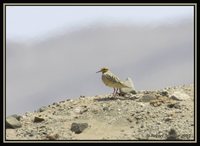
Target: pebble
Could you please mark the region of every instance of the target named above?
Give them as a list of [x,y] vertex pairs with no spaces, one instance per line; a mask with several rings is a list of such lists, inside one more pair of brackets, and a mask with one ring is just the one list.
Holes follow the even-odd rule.
[[177,91],[173,93],[170,98],[174,100],[180,101],[189,99],[191,97],[185,93],[179,92],[181,91]]
[[43,106],[36,111],[38,112],[42,112],[46,110],[48,108],[45,106]]
[[142,116],[140,115],[135,115],[135,119],[137,120],[142,119]]
[[33,122],[37,123],[40,122],[44,121],[46,119],[39,117],[36,116],[36,118],[35,116]]
[[22,116],[16,114],[12,114],[14,115],[10,115],[15,118],[16,118],[19,122],[22,117]]
[[167,105],[168,108],[172,108],[181,109],[181,105],[180,107],[179,103],[171,103]]
[[110,109],[107,107],[103,107],[104,112],[105,111],[108,111]]
[[132,119],[128,118],[127,119],[131,124],[133,122]]
[[74,112],[78,114],[83,114],[83,113],[88,111],[87,107],[86,109],[87,105],[86,107],[84,106],[82,107],[78,107],[74,109]]
[[88,123],[72,123],[71,126],[71,131],[77,133],[75,134],[79,134],[83,132],[83,130],[87,128],[88,127]]
[[156,99],[155,95],[149,94],[143,96],[138,100],[141,102],[149,102]]
[[161,91],[159,94],[163,96],[164,96],[168,97],[169,95],[168,91]]
[[22,126],[20,122],[21,121],[19,121],[15,118],[11,116],[10,116],[6,118],[6,128],[14,128],[12,129],[20,128]]
[[49,134],[51,135],[47,135],[46,138],[48,140],[57,140],[59,138],[59,134]]
[[166,122],[172,121],[172,117],[168,117],[163,120]]
[[174,129],[170,129],[170,130],[166,139],[167,140],[178,140],[176,131]]

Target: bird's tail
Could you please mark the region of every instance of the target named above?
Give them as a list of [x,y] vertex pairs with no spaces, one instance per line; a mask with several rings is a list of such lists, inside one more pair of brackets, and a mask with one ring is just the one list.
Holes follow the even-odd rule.
[[133,88],[125,82],[123,81],[122,81],[120,82],[123,87],[124,85],[124,88]]

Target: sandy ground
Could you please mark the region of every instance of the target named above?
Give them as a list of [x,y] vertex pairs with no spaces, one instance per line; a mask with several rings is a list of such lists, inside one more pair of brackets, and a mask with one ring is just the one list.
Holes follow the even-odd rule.
[[[162,90],[154,91],[138,91],[137,94],[131,94],[129,95],[112,97],[112,95],[102,95],[91,97],[86,97],[82,96],[78,99],[74,100],[68,100],[42,107],[34,112],[28,112],[21,116],[19,121],[22,126],[16,129],[8,128],[6,130],[6,140],[137,140],[194,140],[194,91],[193,84],[187,85],[166,88]],[[88,126],[84,128],[78,133],[77,133],[71,129],[72,123],[82,124],[86,122]]]

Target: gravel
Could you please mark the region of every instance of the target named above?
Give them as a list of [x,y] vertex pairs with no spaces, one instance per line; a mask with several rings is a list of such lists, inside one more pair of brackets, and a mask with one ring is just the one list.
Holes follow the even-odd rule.
[[[40,109],[35,112],[28,112],[20,116],[20,121],[15,118],[16,117],[10,116],[6,118],[6,128],[11,127],[17,129],[6,129],[6,140],[91,140],[100,140],[104,139],[109,140],[194,140],[194,93],[193,95],[194,90],[192,85],[183,85],[185,86],[169,87],[161,90],[153,91],[137,91],[137,94],[131,95],[129,97],[123,96],[112,97],[111,95],[100,95],[89,97],[83,95],[78,99],[68,100],[41,107]],[[176,99],[171,97],[177,95]],[[129,98],[131,97],[138,97],[136,98]],[[185,95],[182,97],[179,95]]]

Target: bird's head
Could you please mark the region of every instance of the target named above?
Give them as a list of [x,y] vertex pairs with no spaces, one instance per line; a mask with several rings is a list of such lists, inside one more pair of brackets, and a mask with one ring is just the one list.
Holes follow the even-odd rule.
[[105,67],[101,68],[101,70],[95,73],[103,72],[101,73],[106,73],[109,69]]

